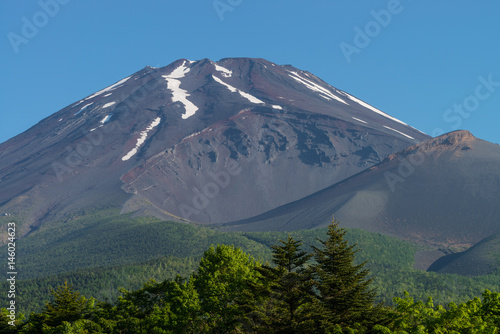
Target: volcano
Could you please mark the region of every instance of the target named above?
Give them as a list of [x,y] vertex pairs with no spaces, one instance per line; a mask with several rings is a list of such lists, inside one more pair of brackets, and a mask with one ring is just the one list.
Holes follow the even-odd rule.
[[20,135],[0,144],[0,213],[18,219],[18,237],[23,236],[47,224],[71,222],[74,217],[94,208],[119,207],[121,211],[173,220],[206,224],[220,224],[249,218],[305,197],[346,179],[381,162],[388,156],[429,139],[427,135],[349,94],[331,86],[312,74],[289,65],[278,65],[263,59],[227,58],[216,62],[206,59],[195,61],[181,59],[161,68],[147,67],[56,112]]

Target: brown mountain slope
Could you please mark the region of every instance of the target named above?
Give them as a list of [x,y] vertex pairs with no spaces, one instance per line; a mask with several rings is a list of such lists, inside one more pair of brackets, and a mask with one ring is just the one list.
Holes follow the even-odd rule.
[[224,227],[231,230],[289,230],[324,226],[330,222],[333,214],[342,221],[343,225],[382,233],[441,247],[459,247],[470,246],[500,230],[500,146],[476,138],[466,131],[456,131],[408,148],[389,157],[379,164],[346,180],[296,202],[286,205],[250,219],[230,223]]
[[287,65],[281,66],[262,59],[228,58],[216,62],[206,59],[195,61],[182,59],[162,68],[147,67],[53,114],[25,132],[0,145],[0,213],[6,213],[19,220],[18,237],[51,222],[68,222],[88,210],[104,206],[120,207],[125,212],[204,223],[225,222],[250,217],[306,196],[380,162],[388,155],[430,138],[408,125],[331,86],[312,74]]

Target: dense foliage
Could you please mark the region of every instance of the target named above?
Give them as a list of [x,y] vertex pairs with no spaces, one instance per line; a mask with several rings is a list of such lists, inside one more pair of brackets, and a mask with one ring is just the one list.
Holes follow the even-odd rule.
[[237,233],[230,233],[218,232],[208,228],[203,228],[196,225],[164,221],[150,217],[132,217],[128,214],[120,215],[116,208],[85,213],[75,217],[70,223],[47,225],[26,237],[17,241],[18,267],[22,279],[29,279],[47,276],[87,268],[121,266],[134,264],[166,256],[181,258],[188,257],[200,257],[211,244],[232,244],[258,256],[271,253],[264,246]]
[[498,333],[500,326],[500,294],[485,290],[482,296],[460,304],[450,303],[446,306],[435,306],[430,298],[426,303],[416,302],[407,294],[402,298],[396,298],[393,307],[376,303],[376,293],[370,285],[372,279],[365,263],[355,263],[355,248],[345,240],[346,231],[335,222],[328,227],[326,239],[322,239],[309,251],[304,250],[302,242],[290,236],[273,246],[271,263],[258,261],[238,247],[225,245],[211,246],[204,253],[195,271],[185,279],[179,276],[159,282],[150,280],[139,289],[131,291],[122,289],[120,297],[112,303],[82,296],[66,283],[52,290],[52,299],[37,313],[32,313],[26,322],[18,321],[16,326],[9,325],[5,309],[0,315],[0,333],[178,333]]
[[[317,239],[324,240],[327,236],[328,229],[307,230],[288,232],[254,232],[250,233],[222,232],[201,226],[170,222],[164,222],[151,218],[132,218],[112,210],[98,211],[77,217],[69,224],[40,230],[17,242],[20,248],[19,259],[19,276],[16,285],[18,289],[17,299],[20,313],[40,312],[51,295],[50,291],[67,282],[83,294],[104,301],[115,301],[120,294],[118,288],[123,287],[129,290],[137,290],[149,279],[161,281],[179,276],[188,277],[195,271],[204,252],[212,244],[232,244],[263,262],[272,260],[272,246],[290,236],[304,243],[303,250],[309,253],[322,244]],[[370,268],[372,281],[371,286],[377,290],[376,302],[384,301],[392,306],[394,297],[402,297],[406,290],[417,300],[425,300],[431,294],[436,304],[461,303],[480,295],[486,289],[500,291],[500,274],[494,274],[476,277],[470,277],[421,271],[412,268],[418,246],[392,237],[349,228],[344,237],[351,244],[358,244],[358,251],[354,260],[357,265],[366,262],[366,268]],[[8,304],[7,294],[0,294],[0,306]],[[5,292],[7,282],[0,282],[0,289]],[[95,256],[96,252],[107,255],[103,257]],[[85,233],[77,232],[84,228]],[[147,239],[147,244],[140,242]],[[143,230],[140,235],[135,232]]]

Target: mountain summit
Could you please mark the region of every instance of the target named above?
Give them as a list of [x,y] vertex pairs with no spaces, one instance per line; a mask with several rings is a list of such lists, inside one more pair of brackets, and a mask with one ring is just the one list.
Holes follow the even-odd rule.
[[49,221],[71,221],[76,215],[90,208],[116,206],[126,212],[201,223],[222,223],[250,217],[314,193],[380,162],[389,155],[426,140],[430,137],[347,93],[329,85],[311,73],[286,65],[278,65],[262,59],[228,58],[216,62],[206,59],[195,61],[181,59],[161,68],[147,67],[113,84],[62,109],[21,134],[0,145],[0,210],[21,220],[20,234],[25,234]]

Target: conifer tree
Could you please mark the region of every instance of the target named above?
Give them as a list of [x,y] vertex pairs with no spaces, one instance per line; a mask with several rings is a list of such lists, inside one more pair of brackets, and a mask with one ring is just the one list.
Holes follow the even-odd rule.
[[250,323],[251,330],[260,333],[313,333],[312,326],[312,316],[310,307],[314,299],[312,273],[306,266],[311,256],[305,252],[300,250],[302,243],[289,236],[285,242],[280,239],[281,245],[272,247],[273,251],[273,266],[266,264],[256,268],[261,277],[258,283],[249,285],[249,293],[246,297],[248,304],[241,306],[247,310],[246,324]]
[[88,301],[78,292],[74,291],[73,287],[67,284],[67,280],[63,285],[52,291],[54,298],[52,302],[46,304],[45,309],[45,313],[49,316],[50,320],[48,324],[50,326],[57,326],[64,321],[70,322],[82,318]]
[[74,291],[73,287],[66,282],[61,286],[60,286],[55,290],[50,290],[54,298],[52,302],[47,302],[42,312],[38,314],[32,314],[29,320],[22,329],[20,333],[41,333],[53,328],[60,326],[65,322],[71,323],[83,318],[90,312],[90,310],[94,305],[94,299],[87,300],[85,297],[81,296],[79,292]]
[[364,267],[365,262],[357,265],[353,263],[357,250],[353,250],[356,245],[349,245],[345,238],[346,230],[338,226],[339,222],[335,220],[328,226],[328,239],[324,241],[319,240],[322,246],[321,248],[313,247],[314,253],[314,258],[317,263],[313,266],[319,296],[319,300],[324,309],[321,322],[323,327],[333,329],[336,325],[345,328],[372,321],[376,312],[378,318],[381,314],[381,308],[374,308],[375,291],[369,287],[373,279],[368,279],[369,270]]

